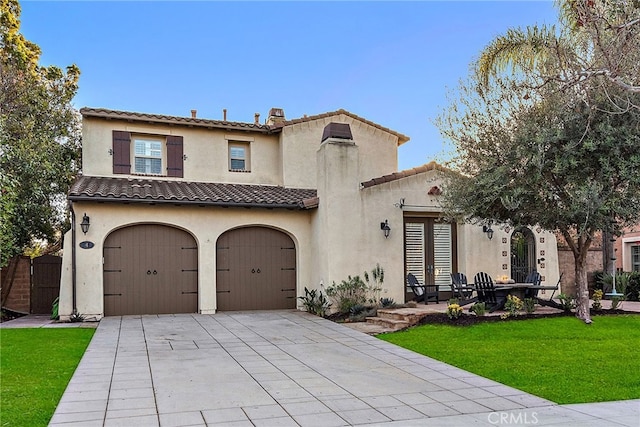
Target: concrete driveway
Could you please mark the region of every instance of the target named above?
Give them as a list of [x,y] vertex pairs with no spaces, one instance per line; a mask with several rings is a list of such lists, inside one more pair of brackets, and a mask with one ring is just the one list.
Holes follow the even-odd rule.
[[373,337],[321,318],[296,311],[220,313],[215,315],[182,315],[109,317],[102,320],[88,349],[63,396],[50,424],[57,427],[86,426],[310,426],[378,425],[438,426],[539,424],[544,425],[637,426],[640,419],[640,401],[561,406],[384,342]]

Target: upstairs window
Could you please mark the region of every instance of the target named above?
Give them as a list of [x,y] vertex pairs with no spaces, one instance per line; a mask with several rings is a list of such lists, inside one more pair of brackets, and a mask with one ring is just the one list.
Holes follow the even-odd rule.
[[174,177],[184,177],[183,163],[186,157],[183,152],[183,137],[174,135],[132,135],[129,131],[113,130],[112,149],[109,151],[113,158],[113,174],[141,174]]
[[146,137],[134,137],[134,173],[145,174],[153,174],[158,175],[162,174],[162,163],[163,141]]
[[249,143],[231,142],[229,144],[229,170],[233,172],[250,172],[250,166],[249,159],[250,161]]

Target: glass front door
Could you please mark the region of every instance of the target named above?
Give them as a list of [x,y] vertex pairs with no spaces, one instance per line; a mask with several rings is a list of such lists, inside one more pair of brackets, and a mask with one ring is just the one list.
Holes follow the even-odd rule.
[[[421,284],[431,285],[435,284],[440,285],[440,291],[446,291],[450,289],[451,280],[450,275],[456,267],[455,248],[455,224],[441,222],[436,218],[426,217],[424,218],[405,218],[404,230],[405,236],[405,276],[410,273],[414,274]],[[412,300],[414,296],[410,289],[406,289],[406,300]]]

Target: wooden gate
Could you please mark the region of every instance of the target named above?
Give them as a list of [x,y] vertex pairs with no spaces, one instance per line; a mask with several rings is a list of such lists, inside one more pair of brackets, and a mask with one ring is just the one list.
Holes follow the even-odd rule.
[[50,314],[52,311],[52,302],[59,296],[62,261],[61,257],[50,255],[43,255],[32,260],[31,293],[31,313],[36,314]]

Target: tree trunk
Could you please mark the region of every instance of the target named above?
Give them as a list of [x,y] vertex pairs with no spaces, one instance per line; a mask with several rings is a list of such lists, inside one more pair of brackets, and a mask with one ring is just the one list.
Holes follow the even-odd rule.
[[574,252],[575,268],[576,298],[576,317],[588,324],[592,322],[590,315],[589,298],[586,263],[586,253],[589,249],[583,247],[579,253]]

